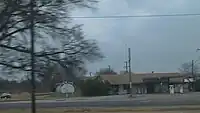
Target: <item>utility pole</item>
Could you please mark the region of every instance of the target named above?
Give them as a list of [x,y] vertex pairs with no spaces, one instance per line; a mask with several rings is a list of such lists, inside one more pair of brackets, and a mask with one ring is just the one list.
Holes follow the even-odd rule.
[[128,65],[129,69],[129,84],[130,86],[129,85],[130,89],[130,95],[132,98],[132,83],[131,70],[131,50],[132,49],[128,48],[128,61],[129,67]]
[[128,63],[129,62],[125,61],[125,67],[124,65],[125,71],[127,74],[128,72]]
[[[191,72],[193,79],[194,82],[193,83],[197,80],[196,79],[194,72],[194,60],[192,60],[192,68],[191,66],[192,70],[191,68],[192,74]],[[193,84],[193,91],[195,91],[195,84]]]
[[194,78],[194,60],[192,60],[192,68],[191,66],[192,70],[191,68],[192,73],[191,73]]
[[191,68],[192,73],[191,73],[194,80],[195,81],[196,80],[196,76],[194,72],[194,66],[195,64],[193,59],[192,62],[192,68],[191,66],[192,70]]
[[35,66],[35,54],[34,56],[35,48],[35,43],[34,45],[35,38],[34,23],[35,12],[34,10],[35,0],[31,0],[30,3],[30,29],[31,45],[31,80],[32,90],[32,94],[31,98],[32,102],[31,107],[32,107],[31,109],[32,113],[36,113],[36,109],[35,96],[35,91],[36,87],[35,82],[35,74],[34,76],[35,72],[34,74]]

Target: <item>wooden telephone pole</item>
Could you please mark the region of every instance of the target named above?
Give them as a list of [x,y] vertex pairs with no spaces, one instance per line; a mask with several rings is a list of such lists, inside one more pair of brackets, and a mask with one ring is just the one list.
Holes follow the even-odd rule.
[[31,81],[32,89],[31,104],[32,102],[31,107],[31,111],[32,113],[36,113],[36,106],[35,99],[36,101],[35,96],[35,92],[36,88],[35,81],[35,71],[34,73],[35,67],[35,54],[34,56],[35,49],[35,42],[34,44],[35,40],[35,33],[34,26],[35,28],[34,24],[35,10],[34,12],[35,0],[31,0],[30,3],[30,33],[31,41],[30,39],[31,43],[30,41],[31,45]]

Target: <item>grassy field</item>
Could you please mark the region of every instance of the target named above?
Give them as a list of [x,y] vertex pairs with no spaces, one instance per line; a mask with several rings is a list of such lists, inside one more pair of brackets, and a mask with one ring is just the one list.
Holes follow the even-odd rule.
[[[62,108],[43,109],[39,109],[38,108],[37,113],[84,113],[82,112],[87,113],[200,113],[200,109],[199,107],[186,107],[188,108],[187,110],[185,106],[185,108],[183,109],[179,107],[162,108],[148,108],[144,107],[146,108],[94,108],[88,109],[90,108],[80,109],[75,109],[77,108],[72,109]],[[11,109],[7,110],[0,110],[0,113],[31,113],[30,110],[31,109]],[[194,108],[196,108],[195,110]]]
[[[36,94],[36,99],[39,100],[45,100],[58,99],[66,97],[63,95],[53,93],[45,93],[41,94]],[[21,93],[19,94],[12,94],[12,98],[7,100],[0,100],[0,102],[11,101],[27,101],[31,99],[31,95],[28,93]]]
[[[200,110],[193,110],[195,111],[188,110],[184,111],[180,110],[178,111],[120,111],[112,112],[112,113],[196,113],[200,113]],[[82,113],[84,112],[77,112],[79,111],[75,112],[72,112],[65,110],[49,109],[41,109],[36,111],[38,112],[36,113]],[[31,113],[30,110],[0,110],[1,113]],[[111,113],[107,111],[103,112],[105,111],[85,111],[84,113]]]

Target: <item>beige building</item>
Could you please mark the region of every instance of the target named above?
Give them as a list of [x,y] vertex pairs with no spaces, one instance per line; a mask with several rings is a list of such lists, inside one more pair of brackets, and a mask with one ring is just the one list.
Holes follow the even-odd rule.
[[[189,79],[179,73],[155,73],[151,72],[153,73],[134,73],[131,75],[132,85],[132,93],[138,94],[157,93],[179,93],[188,92],[189,90],[189,82],[184,82],[188,80]],[[128,73],[124,74],[122,73],[118,75],[101,75],[99,76],[102,80],[107,81],[110,83],[113,90],[113,93],[121,94],[125,94],[129,92],[130,92],[129,77]]]

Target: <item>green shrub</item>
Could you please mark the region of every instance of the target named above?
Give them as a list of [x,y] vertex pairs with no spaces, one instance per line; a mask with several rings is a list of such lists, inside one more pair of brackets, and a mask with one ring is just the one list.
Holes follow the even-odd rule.
[[81,91],[83,96],[104,96],[108,95],[109,89],[109,83],[105,82],[102,81],[97,78],[93,79],[89,79],[81,82],[80,87]]

